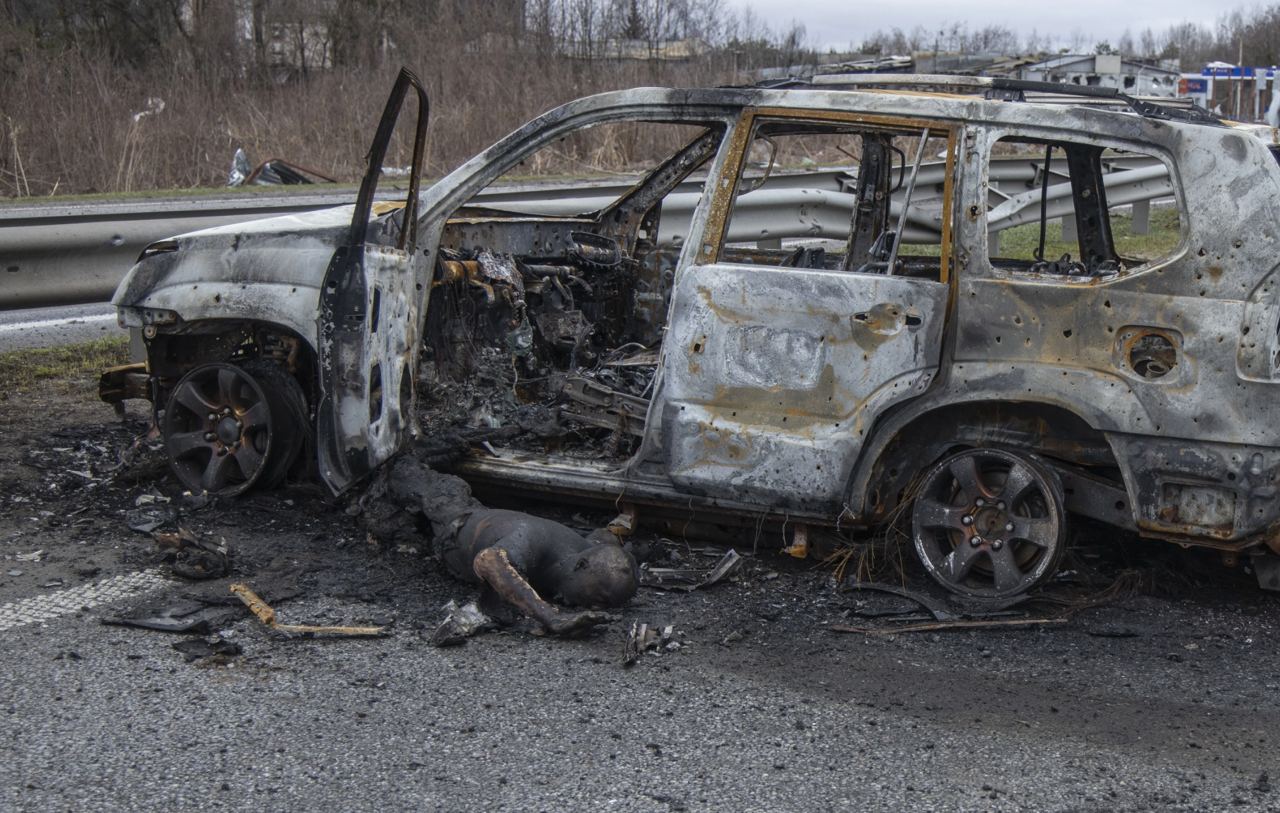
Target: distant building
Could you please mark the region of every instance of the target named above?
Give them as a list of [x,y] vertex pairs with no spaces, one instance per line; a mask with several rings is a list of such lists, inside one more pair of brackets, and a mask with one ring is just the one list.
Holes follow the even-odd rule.
[[1263,67],[1238,66],[1222,62],[1210,62],[1198,73],[1183,74],[1180,84],[1180,95],[1190,98],[1198,105],[1223,116],[1239,121],[1262,121],[1265,112],[1271,105],[1276,93],[1276,81],[1280,74],[1275,66]]
[[[243,68],[253,65],[269,69],[277,78],[334,67],[336,26],[343,24],[342,9],[335,0],[175,0],[175,20],[187,36],[230,41],[229,50],[237,54]],[[525,26],[526,0],[415,0],[426,20],[438,15],[450,15],[465,22],[470,39],[466,44],[470,50],[483,51],[509,47],[513,36],[521,32]],[[375,49],[384,53],[394,49],[394,37],[384,30],[376,32]],[[358,11],[362,16],[371,12]]]
[[1126,58],[1118,54],[1065,54],[1023,66],[1018,70],[1019,78],[1030,81],[1040,81],[1111,88],[1133,96],[1173,97],[1177,95],[1181,76],[1176,64],[1169,62],[1155,64]]

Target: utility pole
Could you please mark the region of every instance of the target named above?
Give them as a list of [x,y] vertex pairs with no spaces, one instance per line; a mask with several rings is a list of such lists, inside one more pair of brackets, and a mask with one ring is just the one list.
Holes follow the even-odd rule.
[[1241,120],[1241,112],[1243,96],[1243,84],[1245,76],[1245,70],[1243,56],[1243,38],[1241,37],[1238,44],[1238,56],[1237,65],[1239,72],[1239,79],[1236,85],[1234,119],[1238,121]]

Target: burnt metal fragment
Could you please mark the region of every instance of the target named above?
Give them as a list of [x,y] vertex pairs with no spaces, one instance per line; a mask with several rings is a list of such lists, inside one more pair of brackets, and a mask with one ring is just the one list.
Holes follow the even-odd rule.
[[641,568],[641,585],[655,589],[687,592],[712,586],[732,578],[742,567],[744,560],[734,549],[728,549],[712,568],[663,568],[646,565]]
[[225,540],[214,542],[210,539],[199,537],[186,528],[179,526],[175,532],[154,531],[151,536],[166,552],[166,559],[170,561],[174,574],[187,579],[200,580],[220,578],[227,575],[231,570],[230,549]]
[[101,622],[108,625],[132,627],[165,632],[209,634],[240,615],[237,610],[224,606],[210,605],[201,601],[181,600],[165,605],[148,605],[137,608],[124,615],[102,617]]
[[447,647],[461,645],[470,638],[494,627],[496,623],[479,608],[475,602],[468,602],[460,606],[452,600],[445,605],[446,618],[432,631],[431,640],[436,647]]
[[647,623],[636,621],[631,626],[624,648],[622,664],[627,667],[635,665],[645,652],[677,651],[682,647],[676,637],[674,625],[667,625],[660,627],[652,626]]

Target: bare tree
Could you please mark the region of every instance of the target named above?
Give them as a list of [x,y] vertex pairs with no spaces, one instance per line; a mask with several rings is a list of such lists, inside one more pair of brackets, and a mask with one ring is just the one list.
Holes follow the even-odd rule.
[[1129,29],[1127,27],[1118,41],[1116,47],[1118,53],[1125,56],[1132,56],[1136,55],[1136,49],[1133,37]]
[[1162,47],[1156,35],[1150,27],[1143,30],[1139,36],[1139,42],[1137,52],[1139,56],[1148,59],[1156,58],[1162,49]]

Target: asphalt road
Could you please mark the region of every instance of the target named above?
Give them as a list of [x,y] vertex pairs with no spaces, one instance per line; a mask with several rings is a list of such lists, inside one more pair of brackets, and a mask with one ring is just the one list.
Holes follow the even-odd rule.
[[[223,625],[220,636],[242,647],[242,655],[187,663],[170,646],[185,636],[100,625],[100,619],[139,599],[104,604],[0,631],[0,810],[520,810],[574,811],[1049,810],[1276,810],[1274,739],[1280,726],[1275,646],[1280,609],[1248,592],[1239,606],[1210,590],[1175,601],[1139,597],[1065,629],[873,636],[835,634],[825,626],[840,619],[839,601],[810,567],[769,555],[743,581],[687,596],[644,591],[616,625],[588,640],[564,641],[494,633],[453,649],[436,649],[425,639],[444,599],[468,595],[412,553],[370,549],[345,520],[299,501],[296,510],[281,501],[254,517],[235,517],[230,506],[191,519],[194,527],[232,541],[251,582],[262,583],[255,561],[302,567],[301,596],[276,605],[285,622],[393,624],[391,637],[375,640],[288,640],[243,617]],[[70,587],[142,568],[145,536],[108,545],[73,524],[49,534],[8,533],[4,566],[25,573],[0,582],[1,617],[54,572]],[[624,669],[620,655],[630,619],[675,625],[684,645]],[[71,574],[89,548],[106,567],[89,580]],[[147,578],[150,599],[178,595],[190,585],[165,586]],[[40,563],[12,559],[38,544],[47,553]]]
[[4,311],[0,311],[0,352],[77,343],[113,336],[127,334],[117,324],[114,308],[107,303],[98,304]]
[[[356,518],[306,488],[192,506],[152,454],[118,470],[119,456],[146,426],[141,420],[120,426],[87,381],[0,401],[0,735],[0,811],[94,810],[521,811],[1013,811],[1280,810],[1276,745],[1280,730],[1280,595],[1260,593],[1249,574],[1158,543],[1133,543],[1114,556],[1111,532],[1086,536],[1067,568],[1107,583],[1119,576],[1136,586],[1058,624],[1030,629],[947,630],[877,635],[836,633],[835,624],[885,624],[859,596],[834,592],[827,569],[776,554],[763,541],[738,581],[684,594],[643,590],[616,623],[585,640],[555,640],[492,632],[455,649],[436,649],[428,639],[446,601],[473,595],[423,556],[419,539],[373,544]],[[226,581],[196,584],[172,578],[151,537],[128,529],[129,511],[175,506],[182,526],[232,547],[235,577],[263,591],[286,623],[389,624],[389,636],[373,640],[290,639],[267,630],[233,602]],[[148,603],[170,606],[194,593],[228,602],[232,612],[212,630],[241,652],[188,662],[172,646],[197,637],[103,625],[102,620]],[[680,648],[621,665],[630,622],[675,626]],[[1028,610],[1035,617],[1062,610],[1053,604]]]

